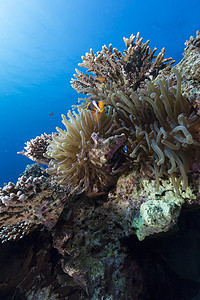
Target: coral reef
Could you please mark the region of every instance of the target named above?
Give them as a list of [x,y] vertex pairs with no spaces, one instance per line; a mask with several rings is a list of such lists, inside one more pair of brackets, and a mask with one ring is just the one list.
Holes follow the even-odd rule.
[[[168,231],[173,228],[176,223],[181,212],[182,205],[191,206],[199,203],[200,197],[192,188],[188,188],[186,192],[182,192],[180,195],[173,191],[173,186],[169,179],[162,180],[158,190],[156,187],[157,185],[156,180],[150,180],[140,177],[142,176],[135,171],[127,175],[121,175],[117,182],[115,191],[109,193],[108,197],[109,201],[109,205],[112,205],[112,209],[115,213],[115,214],[120,216],[120,222],[126,233],[135,232],[139,240],[143,240],[145,237]],[[200,191],[200,182],[197,182],[194,187]],[[199,180],[199,174],[197,180]]]
[[[34,165],[30,167],[28,166],[23,175],[19,178],[16,184],[10,182],[1,189],[0,190],[0,238],[1,242],[18,239],[21,238],[35,228],[42,224],[51,229],[56,223],[61,212],[62,212],[66,198],[66,190],[64,190],[56,184],[50,182],[50,179],[45,172],[41,170],[39,166]],[[31,176],[37,174],[37,176]]]
[[[10,183],[0,190],[0,235],[2,243],[0,245],[0,268],[6,276],[0,276],[0,295],[16,299],[33,299],[38,298],[59,299],[133,299],[137,300],[142,299],[178,299],[189,300],[199,293],[200,286],[199,241],[200,217],[200,167],[199,67],[200,56],[199,45],[199,31],[195,40],[192,36],[186,44],[183,60],[171,70],[172,59],[164,59],[164,49],[157,56],[148,46],[149,41],[143,44],[139,34],[124,40],[127,48],[123,54],[110,45],[95,55],[92,50],[84,56],[81,66],[86,68],[90,75],[85,75],[79,71],[72,83],[75,89],[86,96],[66,117],[62,114],[64,129],[57,128],[57,133],[42,136],[30,141],[22,154],[38,163],[33,166],[28,167],[15,185]],[[12,277],[5,265],[5,257],[14,254],[7,268],[14,268]],[[48,164],[47,172],[38,165],[39,162]],[[18,277],[16,271],[22,264],[21,271]]]
[[[108,178],[105,170],[99,173],[103,175],[99,178],[93,174],[97,174],[94,161],[99,159],[90,159],[90,154],[84,149],[91,147],[92,141],[91,137],[92,133],[98,133],[100,139],[120,133],[126,135],[127,141],[125,146],[124,157],[121,157],[122,167],[117,169],[135,169],[156,178],[158,190],[160,179],[164,176],[171,177],[175,189],[178,194],[182,181],[184,190],[188,185],[187,173],[190,167],[189,156],[196,160],[200,143],[199,135],[200,131],[200,119],[196,112],[191,110],[192,104],[181,93],[181,77],[177,67],[172,70],[176,77],[172,80],[165,78],[159,79],[155,78],[161,70],[169,71],[172,63],[171,59],[164,59],[164,50],[153,60],[155,49],[151,52],[147,41],[144,45],[138,34],[135,43],[133,36],[125,40],[127,48],[123,55],[110,45],[109,49],[104,46],[97,56],[92,51],[82,58],[83,62],[80,66],[85,67],[97,77],[85,75],[79,72],[72,81],[72,86],[78,91],[87,95],[86,104],[78,105],[78,115],[74,112],[75,118],[69,113],[69,122],[64,117],[63,122],[67,129],[67,133],[59,129],[60,135],[52,140],[47,149],[46,157],[51,158],[49,172],[59,183],[72,185],[74,190],[79,192],[91,190],[99,192],[103,189],[99,186],[105,186]],[[84,110],[92,100],[104,102],[105,113],[94,117],[91,112]],[[96,182],[94,188],[92,181]],[[196,81],[195,72],[193,77]],[[117,173],[113,170],[113,175]]]

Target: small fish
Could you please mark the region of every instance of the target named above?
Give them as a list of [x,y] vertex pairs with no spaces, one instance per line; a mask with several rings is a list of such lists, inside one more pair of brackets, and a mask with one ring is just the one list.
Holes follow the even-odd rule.
[[[122,149],[122,151],[121,149],[122,153],[129,155],[133,150],[131,143],[128,142]],[[136,147],[142,139],[142,137],[139,139],[134,139],[136,140],[132,141],[132,144],[135,144]],[[150,137],[154,134],[153,133],[152,131],[149,135],[148,133],[148,137]]]
[[52,116],[53,114],[53,112],[49,113],[49,116]]
[[95,77],[96,80],[98,80],[103,83],[106,81],[106,78],[101,76]]
[[[122,153],[127,154],[127,155],[131,153],[133,150],[130,144],[131,143],[127,143],[122,149]],[[133,141],[137,143],[138,143],[138,140]]]
[[93,115],[98,115],[96,114],[100,115],[103,111],[104,109],[104,105],[103,101],[98,101],[94,100],[90,102],[89,102],[86,108],[86,110],[90,110],[91,111]]

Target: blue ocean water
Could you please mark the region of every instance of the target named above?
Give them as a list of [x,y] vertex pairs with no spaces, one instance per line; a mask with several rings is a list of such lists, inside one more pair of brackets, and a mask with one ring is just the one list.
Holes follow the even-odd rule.
[[70,80],[83,55],[92,48],[95,52],[101,49],[104,44],[108,45],[112,43],[118,50],[124,51],[123,37],[129,37],[139,31],[146,42],[150,38],[150,48],[157,47],[159,52],[164,46],[166,50],[166,57],[173,57],[177,63],[181,60],[184,47],[184,42],[200,28],[200,0],[182,1],[167,1],[103,0],[99,1],[85,0],[0,0],[0,6],[0,149],[0,186],[10,181],[15,183],[20,174],[24,171],[26,165],[32,162],[16,152],[22,150],[25,142],[45,132],[50,133],[54,131],[56,126],[61,126],[61,113],[66,113],[81,95],[74,91],[70,84]]

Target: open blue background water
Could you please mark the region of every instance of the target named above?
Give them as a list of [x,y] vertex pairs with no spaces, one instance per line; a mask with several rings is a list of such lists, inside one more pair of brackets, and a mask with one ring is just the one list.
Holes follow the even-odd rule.
[[0,186],[10,181],[15,182],[26,166],[32,162],[23,156],[17,155],[17,151],[22,151],[25,142],[45,132],[50,133],[54,131],[56,126],[61,126],[61,113],[66,113],[71,106],[77,102],[79,96],[70,85],[70,80],[82,56],[92,48],[95,52],[101,49],[103,45],[111,43],[123,52],[124,46],[123,37],[129,37],[139,31],[144,40],[150,39],[150,48],[157,47],[159,52],[164,46],[166,50],[166,57],[172,56],[177,63],[181,60],[185,41],[192,35],[196,35],[196,30],[200,28],[200,0],[182,1],[166,1],[103,0],[99,1],[89,0],[0,0]]

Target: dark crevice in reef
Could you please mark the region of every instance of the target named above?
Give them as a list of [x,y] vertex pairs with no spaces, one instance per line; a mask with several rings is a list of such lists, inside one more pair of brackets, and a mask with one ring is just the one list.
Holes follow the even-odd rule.
[[140,299],[149,300],[166,300],[171,299],[190,300],[198,294],[200,289],[200,260],[199,256],[200,250],[200,211],[198,210],[195,212],[183,212],[181,215],[177,224],[173,230],[164,236],[162,234],[158,237],[156,239],[151,237],[146,239],[143,241],[139,241],[134,235],[121,241],[128,249],[128,255],[125,260],[126,277],[128,278],[127,284],[130,290],[136,283],[132,276],[134,272],[133,266],[137,265],[141,272],[141,276],[144,289],[144,293]]
[[[17,242],[7,243],[0,246],[0,299],[5,300],[15,300],[38,299],[49,299],[50,295],[59,295],[59,299],[78,299],[78,293],[79,289],[78,287],[70,286],[70,281],[66,286],[66,280],[70,277],[63,272],[60,262],[60,255],[56,249],[52,247],[52,238],[49,232],[43,228],[39,228]],[[41,292],[37,293],[39,289]]]

